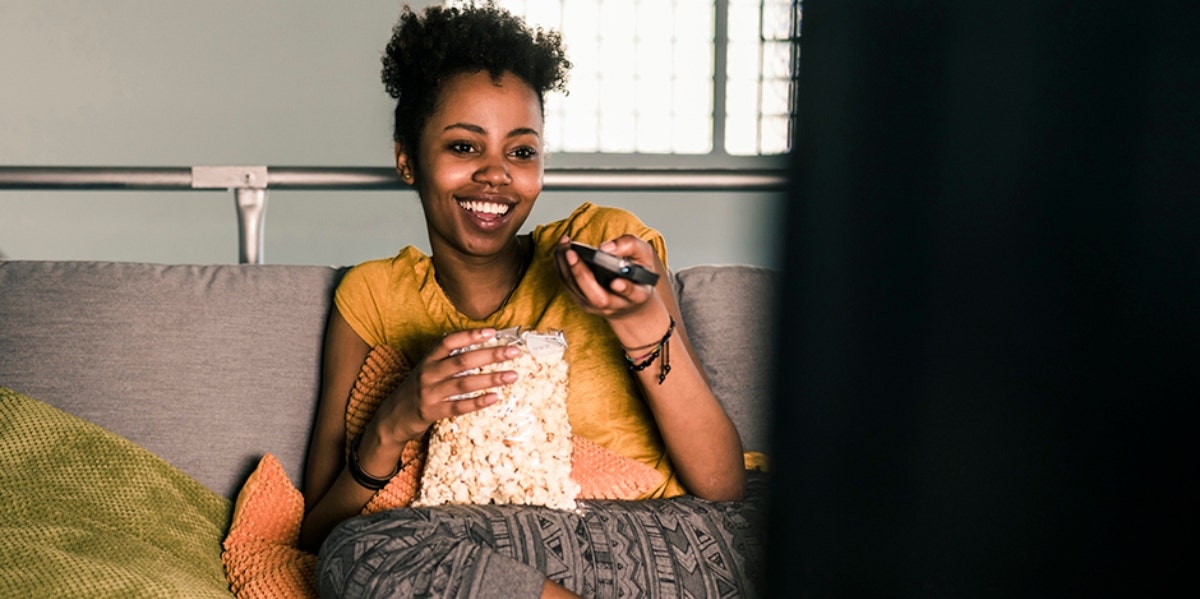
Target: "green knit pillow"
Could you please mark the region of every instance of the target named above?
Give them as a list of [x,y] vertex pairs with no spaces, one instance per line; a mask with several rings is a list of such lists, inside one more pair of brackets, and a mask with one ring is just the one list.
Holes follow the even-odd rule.
[[146,450],[117,435],[38,401],[0,386],[0,597],[231,597],[221,563],[221,541],[229,524],[230,502]]

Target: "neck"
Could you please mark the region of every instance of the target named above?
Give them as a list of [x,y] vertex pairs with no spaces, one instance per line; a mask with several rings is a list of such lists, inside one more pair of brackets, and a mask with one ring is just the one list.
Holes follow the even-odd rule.
[[456,260],[444,253],[435,253],[432,258],[436,280],[455,307],[462,314],[474,320],[484,320],[502,309],[518,286],[526,268],[528,254],[523,240],[519,235],[496,257],[484,260]]

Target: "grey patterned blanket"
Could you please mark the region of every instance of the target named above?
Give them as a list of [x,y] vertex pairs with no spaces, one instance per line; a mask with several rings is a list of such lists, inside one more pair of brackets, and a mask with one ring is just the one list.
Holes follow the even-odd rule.
[[747,496],[742,502],[715,503],[688,496],[662,500],[581,502],[579,513],[542,508],[487,505],[400,509],[348,520],[333,531],[319,554],[318,574],[322,597],[454,597],[487,598],[537,597],[546,577],[583,596],[596,598],[757,597],[762,595],[767,484],[765,474],[749,473]]

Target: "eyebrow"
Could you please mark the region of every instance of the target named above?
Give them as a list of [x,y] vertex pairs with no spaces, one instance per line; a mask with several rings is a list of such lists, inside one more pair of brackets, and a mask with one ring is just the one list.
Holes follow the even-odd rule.
[[[483,135],[487,133],[482,127],[473,124],[460,122],[449,125],[444,128],[444,132],[454,129],[463,129],[478,134]],[[534,129],[527,127],[519,127],[510,131],[506,137],[510,138],[528,134],[540,137],[539,132]]]

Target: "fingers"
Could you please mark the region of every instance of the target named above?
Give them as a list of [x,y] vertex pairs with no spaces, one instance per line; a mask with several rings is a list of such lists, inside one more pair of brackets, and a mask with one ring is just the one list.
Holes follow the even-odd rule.
[[646,268],[653,268],[656,256],[652,246],[644,240],[633,235],[627,234],[599,245],[600,250],[634,261]]
[[495,329],[474,329],[451,333],[442,338],[430,351],[422,365],[422,375],[425,379],[425,386],[428,387],[440,384],[447,380],[459,377],[488,365],[504,362],[520,355],[520,350],[512,346],[496,346],[467,349],[474,345],[480,344],[495,336]]
[[444,359],[457,351],[461,351],[472,345],[481,344],[494,337],[497,331],[493,328],[483,328],[479,329],[470,329],[446,334],[429,352],[427,359],[439,360]]
[[491,392],[477,396],[468,398],[453,400],[445,400],[443,407],[447,412],[446,417],[453,417],[476,411],[492,405],[500,400],[499,393]]
[[[556,249],[556,263],[565,286],[580,305],[587,311],[599,314],[613,314],[623,312],[649,301],[653,293],[653,286],[640,285],[621,278],[614,278],[606,287],[600,284],[590,267],[570,247],[570,239],[564,235]],[[653,270],[657,261],[652,246],[635,236],[627,235],[602,243],[597,249],[636,262]]]
[[511,384],[519,378],[516,372],[509,370],[498,370],[491,372],[480,372],[482,368],[507,361],[519,356],[522,350],[513,346],[497,346],[466,349],[495,336],[495,329],[475,329],[448,334],[435,344],[421,366],[419,377],[421,412],[430,421],[474,411],[493,404],[500,398],[494,390]]
[[[661,275],[657,266],[660,262],[652,246],[644,240],[633,235],[626,234],[613,240],[602,243],[600,249],[634,262],[643,267]],[[617,279],[608,287],[612,292],[623,297],[633,304],[640,304],[648,300],[653,292],[653,285],[642,285],[623,279]]]
[[506,370],[492,372],[461,374],[450,378],[440,383],[432,393],[433,398],[440,398],[440,401],[460,401],[474,396],[482,391],[495,391],[503,387],[510,385],[518,380],[519,376],[515,371]]
[[555,262],[561,278],[568,289],[574,297],[578,298],[582,297],[576,275],[576,268],[584,265],[576,252],[570,248],[570,238],[563,235],[555,251]]
[[565,286],[577,303],[587,312],[598,313],[608,305],[608,291],[596,279],[591,269],[569,245],[570,239],[564,236],[560,241],[556,256],[556,263]]

